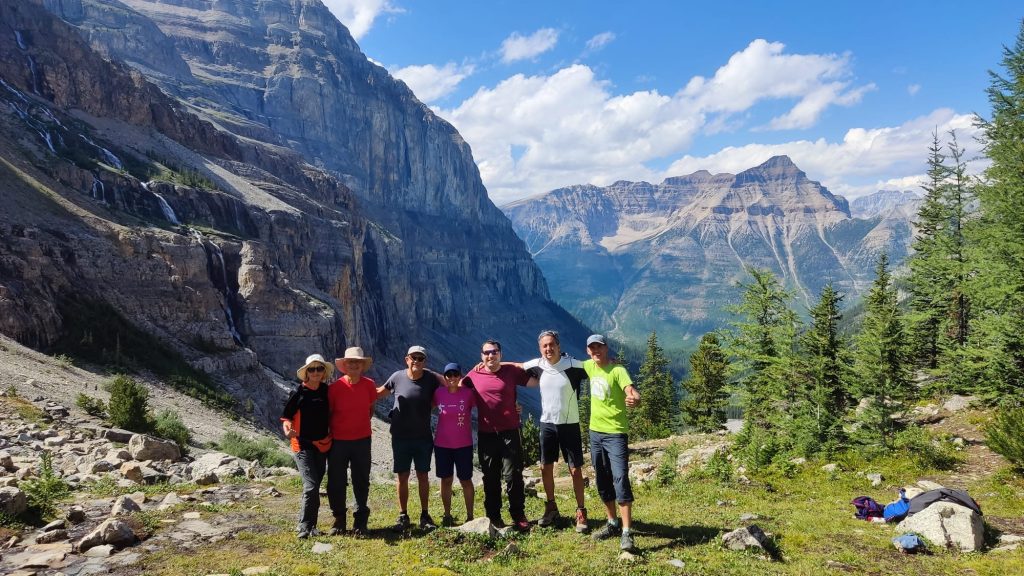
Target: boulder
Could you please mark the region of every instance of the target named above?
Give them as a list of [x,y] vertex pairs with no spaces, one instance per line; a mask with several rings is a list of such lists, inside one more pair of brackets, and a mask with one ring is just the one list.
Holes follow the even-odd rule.
[[195,460],[191,466],[191,479],[198,484],[206,484],[215,483],[229,477],[238,476],[245,476],[245,470],[239,458],[218,452],[210,452]]
[[181,456],[179,447],[175,442],[161,439],[146,435],[136,434],[130,438],[128,445],[128,450],[134,460],[138,461],[155,460],[168,460],[173,461],[178,460]]
[[139,484],[143,483],[143,466],[137,462],[126,462],[121,466],[120,471],[123,477],[131,481]]
[[821,469],[825,472],[831,474],[837,472],[839,467],[837,463],[830,463],[822,466]]
[[0,489],[0,511],[11,518],[19,515],[26,511],[27,507],[27,498],[24,492],[15,487],[4,487]]
[[6,451],[0,451],[0,468],[11,471],[15,471],[16,469],[14,465],[12,457],[10,453]]
[[901,533],[912,532],[920,535],[936,545],[949,548],[956,547],[965,552],[980,550],[983,545],[984,528],[981,516],[968,508],[949,502],[939,501],[902,521],[897,527]]
[[101,436],[104,438],[113,442],[126,443],[130,441],[131,437],[136,434],[127,430],[116,428],[106,428],[102,430]]
[[78,545],[78,550],[84,552],[93,547],[106,544],[119,548],[129,545],[135,542],[136,537],[133,530],[126,522],[116,519],[111,518],[103,522],[81,540]]
[[66,517],[67,521],[73,524],[77,524],[83,522],[86,518],[86,514],[84,508],[79,505],[73,505],[67,510]]
[[36,544],[44,544],[56,542],[68,539],[68,533],[66,529],[55,529],[57,530],[46,531],[36,537],[35,540]]
[[872,487],[879,487],[883,482],[884,478],[881,473],[870,473],[865,476],[871,483]]
[[969,406],[978,399],[973,396],[967,396],[953,395],[943,404],[943,408],[948,411],[955,413],[963,410],[969,407]]
[[464,533],[485,535],[492,538],[498,536],[498,531],[494,526],[490,519],[486,517],[479,517],[454,528],[457,530]]
[[765,549],[768,542],[768,537],[758,525],[750,525],[752,526],[743,527],[723,535],[722,540],[725,547],[732,550],[745,550],[751,548]]
[[119,496],[112,507],[110,515],[114,517],[118,516],[127,515],[132,513],[141,511],[141,506],[133,499],[127,496]]

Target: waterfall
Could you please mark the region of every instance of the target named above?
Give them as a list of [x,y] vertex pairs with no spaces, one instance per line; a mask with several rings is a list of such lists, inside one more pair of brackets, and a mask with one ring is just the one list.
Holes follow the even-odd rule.
[[32,81],[33,92],[38,95],[41,95],[37,76],[36,65],[33,57],[30,54],[27,58]]
[[103,182],[93,173],[93,183],[90,192],[91,197],[98,200],[105,201],[105,188]]
[[107,164],[119,170],[123,170],[123,164],[118,157],[107,149],[99,145],[83,134],[80,134],[80,137],[89,144],[98,150],[102,155]]
[[190,232],[197,240],[206,252],[209,269],[216,269],[214,274],[220,278],[221,286],[217,284],[217,279],[210,277],[215,286],[225,299],[223,308],[229,331],[236,343],[240,346],[244,346],[241,335],[237,329],[231,304],[237,300],[237,293],[231,289],[228,279],[227,271],[222,251],[215,243],[206,240],[204,236],[196,229],[190,228]]
[[27,46],[25,44],[21,33],[19,30],[15,30],[15,35],[18,46],[21,50],[27,50]]
[[66,127],[61,123],[59,119],[55,117],[49,109],[44,106],[41,107],[43,112],[50,120],[56,124],[61,128],[66,130]]
[[166,220],[175,225],[179,225],[181,224],[176,215],[173,209],[165,199],[163,196],[157,193],[153,192],[159,203],[162,212]]
[[56,154],[56,151],[53,145],[52,138],[49,131],[39,130],[37,131],[44,140],[52,153]]

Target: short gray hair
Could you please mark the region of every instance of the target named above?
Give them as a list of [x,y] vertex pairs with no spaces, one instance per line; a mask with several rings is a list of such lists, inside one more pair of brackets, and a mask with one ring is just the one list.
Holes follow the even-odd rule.
[[544,330],[539,333],[538,339],[538,343],[545,337],[552,337],[556,344],[560,345],[560,341],[559,336],[557,331],[551,330]]

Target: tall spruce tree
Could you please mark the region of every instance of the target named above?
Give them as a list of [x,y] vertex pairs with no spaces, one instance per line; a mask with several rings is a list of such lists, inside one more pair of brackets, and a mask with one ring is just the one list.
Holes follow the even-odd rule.
[[978,243],[977,273],[969,281],[969,293],[973,310],[964,363],[978,393],[1001,402],[1020,403],[1024,397],[1024,217],[1024,116],[1024,21],[1012,47],[1004,47],[1002,62],[1003,74],[990,70],[990,85],[986,92],[992,109],[990,119],[976,117],[976,124],[981,128],[985,154],[991,161],[977,190],[981,218],[971,222],[970,238]]
[[946,277],[948,289],[946,301],[947,319],[941,342],[940,366],[942,373],[947,376],[951,390],[965,391],[974,386],[965,368],[966,350],[969,341],[972,310],[969,283],[974,270],[976,255],[968,240],[966,231],[971,206],[974,202],[974,183],[967,173],[967,164],[964,158],[965,150],[959,146],[955,131],[950,131],[949,157],[952,161],[947,189],[946,200],[948,211],[948,251]]
[[731,324],[733,328],[727,347],[727,354],[734,363],[743,405],[745,426],[769,430],[778,416],[787,414],[786,405],[792,401],[795,391],[791,385],[794,380],[794,346],[798,320],[789,305],[792,296],[769,270],[749,269],[750,282],[739,285],[743,290],[741,303],[729,309],[740,318]]
[[649,337],[645,358],[640,368],[636,382],[643,399],[637,409],[629,411],[631,435],[640,439],[651,438],[663,438],[671,435],[678,413],[678,402],[671,373],[667,369],[668,361],[657,339],[657,334],[653,331]]
[[798,362],[800,366],[802,395],[798,405],[798,412],[793,433],[797,451],[807,456],[820,452],[832,453],[838,450],[845,442],[842,420],[848,404],[848,382],[850,371],[847,343],[840,333],[839,327],[842,317],[840,306],[843,297],[829,284],[823,287],[817,303],[810,311],[810,325],[800,338]]
[[725,408],[728,397],[726,388],[728,363],[717,337],[713,332],[703,336],[696,350],[689,358],[691,369],[689,377],[681,384],[687,392],[687,396],[680,405],[684,423],[702,432],[713,432],[722,428],[726,420]]
[[917,233],[912,244],[913,253],[909,259],[910,276],[908,280],[911,296],[910,303],[911,311],[908,317],[912,354],[921,365],[933,369],[938,367],[940,351],[940,336],[948,319],[945,290],[946,269],[946,257],[949,251],[947,236],[949,225],[949,212],[946,202],[947,181],[950,171],[945,162],[945,157],[937,132],[933,132],[933,142],[929,148],[927,181],[922,187],[925,193],[915,221]]
[[904,402],[910,397],[910,365],[905,340],[904,320],[898,304],[896,290],[892,282],[887,254],[881,253],[876,266],[876,278],[866,300],[865,316],[860,332],[857,336],[854,354],[854,394],[863,403],[858,408],[858,428],[855,438],[864,446],[874,448],[891,448],[896,425],[893,415],[903,409]]

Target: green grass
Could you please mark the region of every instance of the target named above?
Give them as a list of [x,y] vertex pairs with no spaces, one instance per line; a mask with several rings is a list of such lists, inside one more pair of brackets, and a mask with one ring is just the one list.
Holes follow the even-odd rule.
[[[325,555],[313,555],[312,542],[296,540],[293,532],[300,488],[294,478],[276,483],[284,498],[257,500],[224,513],[239,515],[233,520],[248,527],[232,539],[200,547],[187,555],[168,548],[146,558],[135,568],[150,575],[232,573],[251,566],[270,565],[276,574],[521,574],[593,576],[599,574],[783,574],[816,575],[844,572],[827,566],[829,561],[842,563],[850,574],[952,575],[967,574],[988,575],[1024,573],[1024,550],[1001,554],[936,552],[930,555],[904,556],[891,547],[894,527],[855,520],[848,500],[863,493],[885,503],[895,498],[894,488],[871,488],[867,479],[856,474],[861,463],[883,473],[893,487],[914,481],[930,473],[903,459],[876,460],[868,465],[851,458],[845,465],[857,467],[828,476],[816,462],[804,466],[792,477],[754,477],[751,486],[682,476],[664,487],[647,484],[636,488],[635,521],[641,553],[634,564],[620,564],[617,540],[598,542],[565,529],[534,529],[528,534],[496,539],[466,536],[444,529],[426,535],[415,529],[409,538],[399,538],[387,530],[396,515],[393,487],[385,484],[371,487],[371,538],[323,537],[314,540],[333,544],[334,550]],[[1005,470],[970,487],[988,515],[1010,516],[1024,514],[1024,481]],[[779,560],[771,561],[750,553],[723,550],[720,535],[740,525],[739,515],[749,512],[761,517],[754,522],[771,534]],[[592,488],[588,488],[587,499],[593,527],[601,517],[601,506]],[[535,519],[542,514],[543,500],[530,497],[527,502],[528,517]],[[431,512],[437,519],[441,509],[433,477]],[[330,513],[324,500],[321,510],[321,530],[330,527]],[[681,571],[666,563],[676,558],[687,566]],[[563,514],[571,512],[571,501],[562,499]],[[482,513],[482,493],[478,489],[476,511]],[[461,513],[460,498],[455,494],[455,513]],[[505,551],[511,541],[519,551]],[[717,501],[736,502],[718,507]]]

